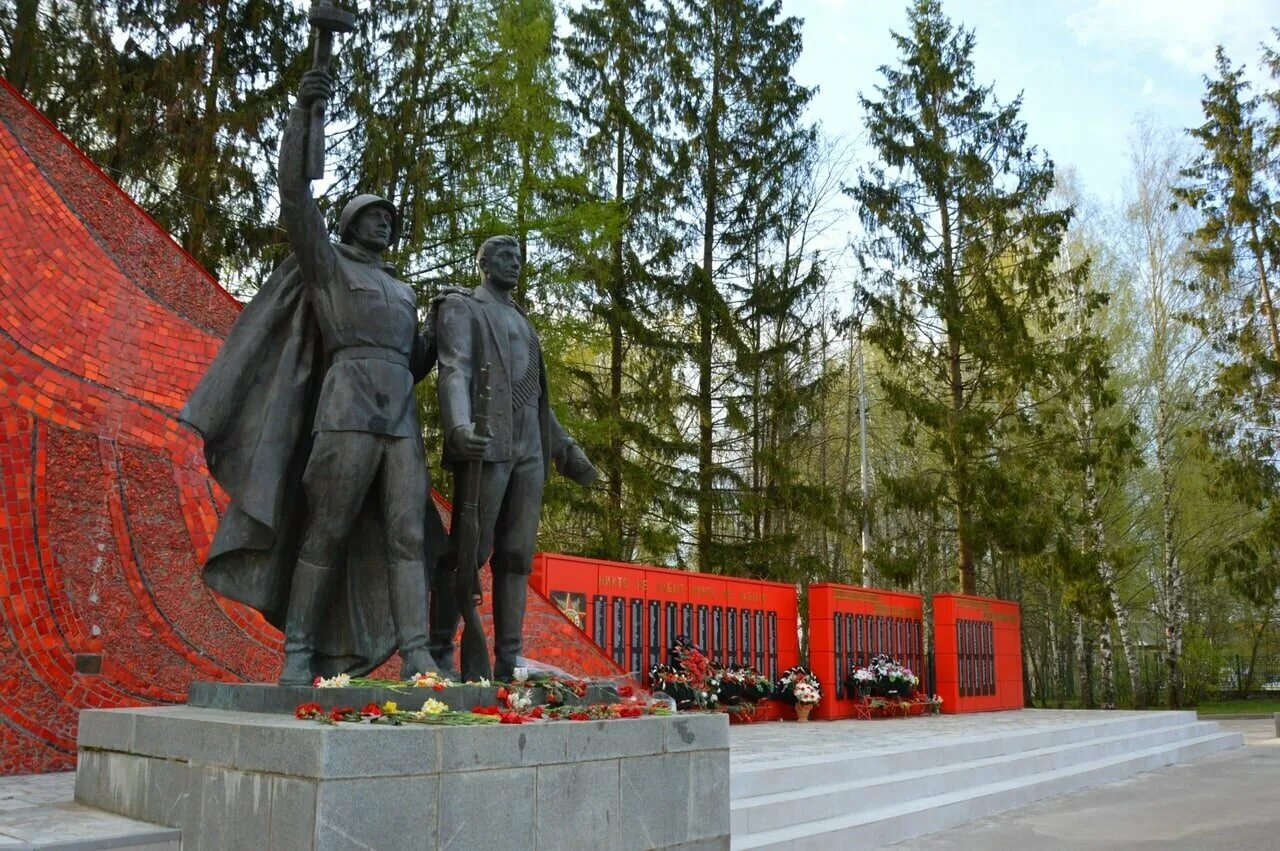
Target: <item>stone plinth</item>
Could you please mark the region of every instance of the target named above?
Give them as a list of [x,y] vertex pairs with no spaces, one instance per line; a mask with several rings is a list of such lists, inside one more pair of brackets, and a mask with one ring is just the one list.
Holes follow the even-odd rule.
[[183,707],[82,711],[75,799],[85,805],[182,830],[183,849],[489,849],[499,847],[558,849],[729,848],[728,723],[724,715],[671,716],[605,721],[447,727],[407,724],[401,727],[343,724],[334,727],[281,715]]
[[[429,698],[439,700],[455,711],[468,711],[477,706],[500,704],[496,688],[473,685],[458,685],[437,691],[430,688],[414,688],[410,683],[400,688],[375,687],[314,688],[309,686],[285,686],[257,683],[193,682],[189,688],[188,706],[246,712],[292,715],[296,707],[302,703],[315,702],[327,710],[340,706],[353,706],[357,709],[371,703],[394,701],[402,711],[418,711]],[[589,685],[584,699],[568,695],[564,700],[568,704],[615,702],[619,699],[616,689],[605,686]],[[532,688],[532,700],[535,705],[547,703],[545,689]]]

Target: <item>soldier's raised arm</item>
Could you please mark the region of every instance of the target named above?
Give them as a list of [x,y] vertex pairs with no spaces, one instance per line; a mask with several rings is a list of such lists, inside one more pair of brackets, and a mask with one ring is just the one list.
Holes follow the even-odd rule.
[[291,109],[282,137],[278,169],[278,185],[281,202],[281,213],[286,229],[291,249],[297,257],[305,280],[313,284],[327,281],[336,259],[324,218],[312,195],[310,181],[305,175],[305,149],[307,141],[307,128],[311,105],[318,100],[330,98],[332,86],[327,72],[312,70],[304,74],[296,102]]

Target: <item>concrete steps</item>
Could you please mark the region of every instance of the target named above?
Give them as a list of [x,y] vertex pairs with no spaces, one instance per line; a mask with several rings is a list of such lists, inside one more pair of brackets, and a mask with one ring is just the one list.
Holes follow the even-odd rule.
[[835,753],[817,759],[781,761],[731,772],[731,846],[735,849],[776,848],[860,848],[886,844],[1021,806],[1040,799],[1120,779],[1169,764],[1191,760],[1243,744],[1241,735],[1221,733],[1214,722],[1197,722],[1194,713],[1164,712],[988,737],[953,738],[902,751]]
[[134,820],[79,804],[68,802],[15,809],[0,814],[0,851],[11,849],[63,849],[67,851],[87,851],[99,849],[113,849],[117,851],[180,851],[180,830]]

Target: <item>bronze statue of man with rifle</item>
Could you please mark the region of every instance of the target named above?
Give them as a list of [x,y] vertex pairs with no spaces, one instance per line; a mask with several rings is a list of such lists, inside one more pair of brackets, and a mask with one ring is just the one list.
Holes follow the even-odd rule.
[[397,239],[401,221],[395,205],[375,195],[358,195],[343,208],[338,224],[339,243],[331,242],[325,220],[311,193],[310,180],[323,176],[324,106],[332,93],[327,68],[334,31],[351,30],[352,19],[328,2],[317,2],[311,16],[317,30],[316,67],[305,75],[282,138],[278,175],[282,215],[292,252],[245,308],[181,416],[203,436],[209,471],[231,498],[207,558],[204,579],[215,591],[254,607],[284,632],[285,662],[280,684],[310,684],[314,676],[369,673],[399,649],[402,676],[437,671],[427,642],[428,575],[446,546],[443,527],[430,501],[430,486],[413,388],[435,360],[430,321],[420,333],[416,296],[381,255]]
[[444,560],[431,605],[431,642],[433,655],[441,667],[451,667],[454,636],[460,616],[463,620],[462,677],[468,680],[489,676],[489,665],[475,609],[478,598],[477,568],[488,559],[493,573],[494,677],[509,680],[520,661],[528,576],[531,570],[545,481],[553,464],[564,475],[584,487],[595,481],[599,473],[557,420],[549,405],[546,370],[538,337],[528,318],[511,297],[523,266],[519,245],[511,236],[496,236],[483,243],[476,258],[483,280],[472,292],[449,292],[440,299],[435,334],[438,351],[438,391],[445,442],[443,463],[453,472],[454,508],[449,557]]

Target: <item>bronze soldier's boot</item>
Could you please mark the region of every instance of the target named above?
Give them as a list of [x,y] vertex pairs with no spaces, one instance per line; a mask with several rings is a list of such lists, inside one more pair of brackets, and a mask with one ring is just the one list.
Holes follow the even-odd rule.
[[299,560],[295,565],[284,633],[285,662],[279,683],[283,685],[311,685],[315,675],[313,667],[316,635],[332,590],[335,574],[332,568]]
[[392,611],[402,663],[400,679],[410,679],[413,674],[441,673],[431,655],[427,631],[428,615],[428,586],[425,565],[420,561],[395,561],[390,564],[392,583]]
[[529,577],[523,574],[506,572],[493,574],[493,612],[495,657],[494,679],[506,681],[512,679],[523,647],[523,623]]

